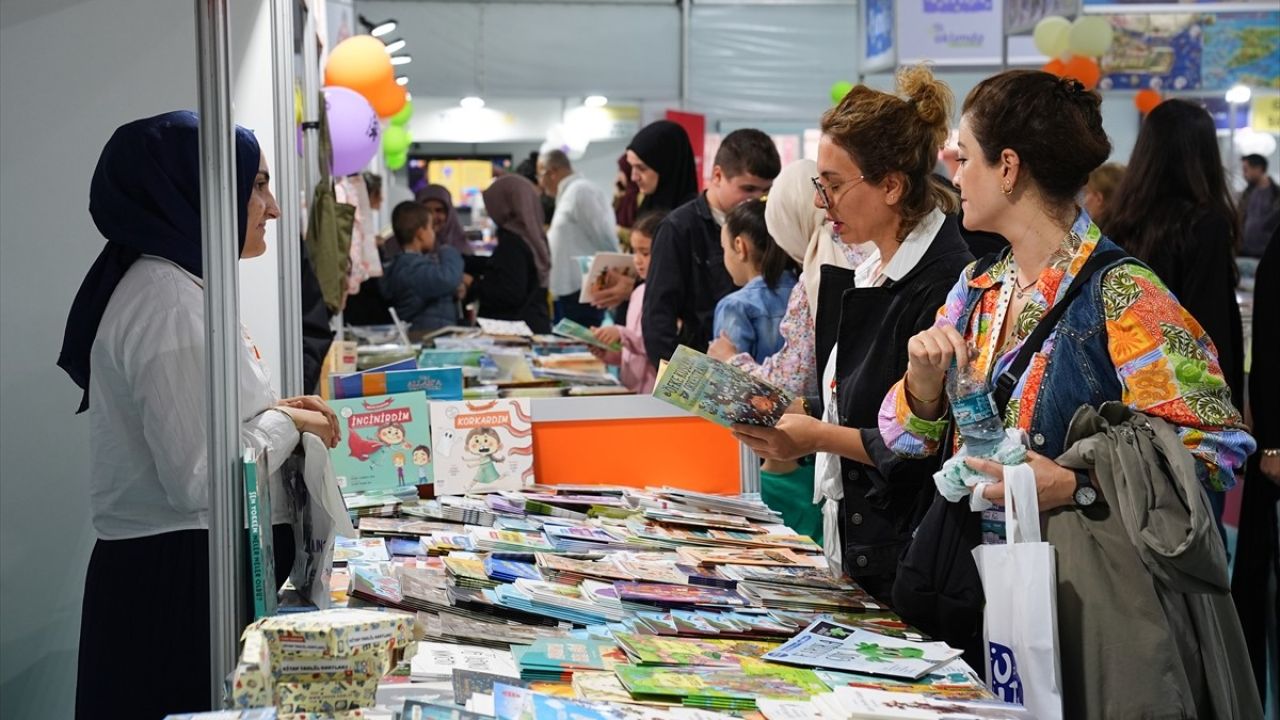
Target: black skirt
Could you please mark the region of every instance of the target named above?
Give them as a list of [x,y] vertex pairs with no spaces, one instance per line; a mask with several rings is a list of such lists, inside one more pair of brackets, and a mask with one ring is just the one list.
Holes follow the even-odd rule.
[[[208,531],[186,530],[133,539],[96,542],[87,571],[83,602],[76,697],[76,718],[122,718],[159,720],[172,713],[210,711],[210,655]],[[273,527],[277,583],[282,585],[294,560],[293,532],[288,524]],[[245,582],[247,596],[252,592]]]

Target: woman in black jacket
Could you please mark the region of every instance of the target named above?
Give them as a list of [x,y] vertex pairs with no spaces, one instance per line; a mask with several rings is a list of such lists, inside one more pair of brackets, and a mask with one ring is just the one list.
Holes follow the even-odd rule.
[[470,299],[479,301],[479,316],[492,319],[525,321],[534,333],[549,334],[551,329],[547,290],[550,266],[549,246],[543,226],[543,213],[535,186],[523,177],[516,175],[507,175],[497,179],[482,194],[487,212],[497,226],[498,245],[471,284]]
[[938,151],[947,136],[953,93],[924,67],[916,67],[898,74],[898,97],[859,85],[823,117],[814,202],[825,211],[842,243],[872,243],[875,249],[857,270],[823,266],[816,323],[816,356],[823,373],[819,386],[823,402],[814,415],[787,414],[774,429],[737,425],[734,434],[764,458],[790,460],[818,452],[814,502],[824,500],[824,549],[833,568],[841,568],[875,597],[888,604],[899,556],[919,519],[938,460],[903,460],[887,449],[876,425],[881,400],[907,366],[906,341],[931,324],[950,287],[972,257],[952,215],[957,209],[955,196],[931,175]]

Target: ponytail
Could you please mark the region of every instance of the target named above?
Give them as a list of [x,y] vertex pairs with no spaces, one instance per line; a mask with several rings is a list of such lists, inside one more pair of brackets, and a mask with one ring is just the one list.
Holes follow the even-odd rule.
[[748,242],[749,259],[759,264],[762,277],[770,290],[776,290],[784,274],[788,271],[796,272],[798,268],[793,259],[777,244],[769,233],[765,219],[765,199],[751,199],[732,209],[727,215],[725,225],[731,238],[744,237]]

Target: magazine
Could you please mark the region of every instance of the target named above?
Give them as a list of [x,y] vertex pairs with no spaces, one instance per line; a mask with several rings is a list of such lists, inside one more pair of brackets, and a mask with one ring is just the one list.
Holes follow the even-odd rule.
[[765,659],[781,663],[840,670],[864,674],[917,679],[960,656],[961,652],[938,642],[914,642],[840,624],[824,619],[819,619],[782,646],[765,655]]
[[433,459],[430,414],[425,394],[418,392],[328,401],[339,419],[341,437],[338,446],[329,452],[342,493],[381,491],[432,483],[433,477]]
[[790,394],[727,364],[685,346],[679,346],[659,378],[652,394],[656,398],[723,426],[742,424],[773,427],[794,399]]
[[431,404],[431,425],[436,461],[436,482],[435,491],[437,496],[518,490],[533,483],[532,419],[528,399],[506,399],[485,401],[437,402]]
[[637,277],[637,271],[634,258],[631,254],[624,253],[602,252],[593,256],[588,267],[584,272],[579,298],[579,303],[590,303],[594,298],[595,293],[607,287],[607,276],[609,271],[613,270],[625,277]]
[[563,337],[574,339],[591,346],[600,348],[609,351],[621,351],[621,343],[606,343],[596,338],[590,329],[568,318],[563,318],[553,327],[552,332]]

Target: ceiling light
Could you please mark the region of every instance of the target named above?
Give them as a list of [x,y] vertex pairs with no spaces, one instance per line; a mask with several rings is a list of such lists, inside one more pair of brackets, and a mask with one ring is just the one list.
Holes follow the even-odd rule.
[[396,66],[401,65],[408,64],[412,61],[412,57],[409,55],[404,55],[400,56],[392,56],[390,60],[392,65]]
[[482,98],[475,96],[469,96],[461,99],[460,103],[459,103],[462,108],[470,110],[480,109],[485,106],[485,102]]
[[398,38],[386,44],[386,51],[390,54],[394,53],[404,48],[407,44],[405,40],[400,38]]
[[375,37],[381,37],[388,34],[396,29],[398,23],[394,20],[388,20],[374,27],[370,32],[371,35]]
[[395,80],[396,84],[403,86],[407,86],[409,79],[407,76],[397,76]]
[[591,95],[586,98],[583,103],[585,107],[597,108],[605,106],[607,103],[607,97],[600,95]]
[[1244,85],[1235,85],[1226,92],[1225,98],[1228,103],[1235,104],[1245,104],[1249,102],[1251,98],[1251,92],[1250,88]]

